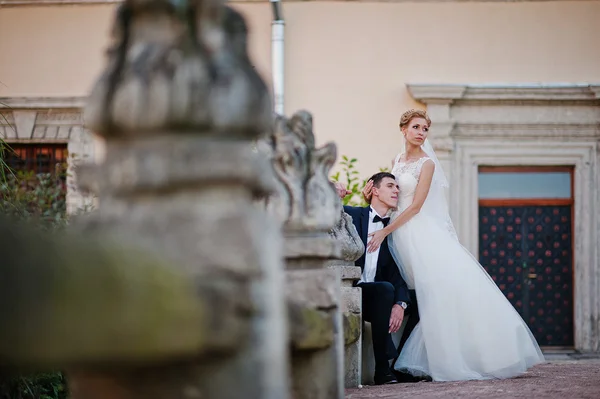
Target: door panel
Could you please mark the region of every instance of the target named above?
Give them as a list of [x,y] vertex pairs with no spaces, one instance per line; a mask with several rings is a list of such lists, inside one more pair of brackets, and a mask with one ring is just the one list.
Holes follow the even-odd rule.
[[573,281],[572,226],[572,205],[538,206],[479,206],[479,251],[481,263],[526,322],[541,346],[573,346]]

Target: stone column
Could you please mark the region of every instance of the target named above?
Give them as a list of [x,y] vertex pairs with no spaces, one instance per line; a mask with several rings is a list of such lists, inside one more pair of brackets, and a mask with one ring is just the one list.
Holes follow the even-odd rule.
[[328,234],[340,218],[341,204],[328,175],[336,159],[336,146],[330,143],[321,148],[315,148],[311,114],[301,110],[290,118],[278,117],[271,136],[260,147],[264,153],[268,153],[277,179],[277,193],[266,200],[267,209],[278,216],[282,223],[285,238],[284,251],[287,279],[286,290],[289,309],[289,320],[291,353],[292,395],[295,399],[340,399],[344,397],[343,374],[343,352],[344,348],[343,325],[340,300],[340,276],[338,270],[325,267],[329,260],[341,258],[341,245]]
[[361,270],[359,266],[355,266],[355,261],[365,252],[365,247],[352,222],[352,218],[342,210],[340,219],[330,232],[330,236],[341,246],[341,254],[340,259],[328,261],[328,267],[339,270],[341,277],[341,309],[343,316],[344,336],[345,388],[351,388],[356,387],[361,384],[362,344],[362,298],[360,288],[353,286],[361,278]]
[[206,298],[207,329],[181,330],[182,336],[204,333],[205,344],[200,351],[163,359],[159,364],[147,361],[141,352],[137,357],[107,359],[108,367],[69,368],[73,398],[217,398],[221,399],[258,398],[282,399],[288,396],[285,310],[283,291],[282,243],[277,224],[253,203],[254,197],[268,193],[273,180],[271,166],[252,151],[252,142],[272,127],[272,105],[266,86],[252,66],[246,51],[247,28],[243,16],[216,0],[167,1],[126,0],[117,12],[108,66],[91,93],[84,115],[87,127],[105,139],[106,152],[103,163],[96,168],[80,168],[78,177],[83,186],[98,194],[98,210],[78,223],[79,231],[101,233],[149,252],[157,252],[194,283],[198,294]]
[[67,174],[67,194],[66,198],[67,206],[67,214],[74,215],[78,213],[90,211],[94,206],[94,198],[89,195],[83,195],[80,191],[77,182],[77,165],[84,163],[92,163],[96,162],[95,155],[95,142],[93,137],[89,131],[78,126],[72,129],[71,135],[68,144],[68,148],[69,158]]

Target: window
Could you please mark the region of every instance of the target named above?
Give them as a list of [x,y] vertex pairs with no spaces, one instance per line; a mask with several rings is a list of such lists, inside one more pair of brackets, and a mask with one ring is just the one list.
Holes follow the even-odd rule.
[[36,174],[43,173],[59,173],[62,179],[64,178],[67,160],[67,144],[7,144],[11,149],[5,149],[3,154],[5,162],[12,170],[19,172],[32,172]]
[[568,167],[481,167],[478,176],[479,199],[572,199],[572,169]]

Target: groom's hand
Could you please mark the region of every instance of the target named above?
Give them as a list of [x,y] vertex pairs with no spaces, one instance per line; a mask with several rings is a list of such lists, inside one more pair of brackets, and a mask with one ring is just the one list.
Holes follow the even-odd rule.
[[390,315],[389,331],[390,333],[394,333],[398,331],[400,328],[402,324],[404,316],[404,310],[400,305],[396,304],[392,307],[391,317]]

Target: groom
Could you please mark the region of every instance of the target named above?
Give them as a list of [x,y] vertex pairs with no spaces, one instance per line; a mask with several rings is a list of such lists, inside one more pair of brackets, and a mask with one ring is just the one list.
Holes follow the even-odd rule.
[[[362,292],[363,319],[371,323],[374,355],[376,363],[374,381],[377,385],[399,382],[412,382],[413,380],[408,374],[398,373],[390,368],[389,360],[395,360],[409,335],[419,320],[414,291],[408,289],[390,252],[387,241],[385,239],[379,249],[370,253],[366,252],[354,263],[362,268],[362,275],[357,285]],[[397,206],[399,189],[393,174],[381,172],[372,176],[373,186],[370,206],[364,207],[344,206],[344,211],[352,217],[356,229],[366,247],[369,234],[386,227],[390,220],[388,213]],[[398,331],[406,315],[410,315],[397,350],[389,334]],[[348,194],[346,188],[335,184],[341,199]]]

